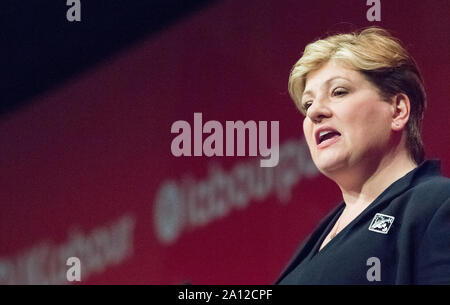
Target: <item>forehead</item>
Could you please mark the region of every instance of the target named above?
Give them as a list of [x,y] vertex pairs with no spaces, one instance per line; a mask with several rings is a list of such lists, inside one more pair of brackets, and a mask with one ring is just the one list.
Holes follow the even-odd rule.
[[356,82],[363,80],[362,74],[354,70],[347,67],[342,63],[332,60],[334,61],[329,61],[323,65],[318,69],[311,72],[307,74],[305,81],[304,95],[319,89],[328,82],[332,82],[335,80],[346,80]]

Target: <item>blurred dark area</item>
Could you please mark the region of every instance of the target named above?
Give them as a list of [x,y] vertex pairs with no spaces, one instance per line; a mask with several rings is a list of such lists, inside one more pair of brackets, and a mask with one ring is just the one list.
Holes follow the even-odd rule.
[[108,57],[134,43],[168,27],[182,18],[216,1],[210,0],[81,0],[81,22],[69,22],[66,17],[67,10],[72,7],[66,4],[66,0],[42,0],[12,1],[8,0],[0,2],[0,75],[1,82],[0,119],[31,101],[33,97],[50,89]]

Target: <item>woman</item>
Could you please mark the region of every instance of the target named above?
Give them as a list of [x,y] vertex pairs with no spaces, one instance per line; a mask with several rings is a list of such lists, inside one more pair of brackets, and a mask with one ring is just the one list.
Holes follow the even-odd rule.
[[425,161],[420,131],[426,99],[421,76],[415,63],[398,41],[383,29],[372,27],[357,33],[335,35],[309,44],[298,62],[294,66],[289,77],[289,93],[304,116],[303,128],[313,161],[321,172],[339,186],[344,200],[318,227],[300,249],[276,283],[283,284],[450,284],[450,180],[440,175],[439,161]]

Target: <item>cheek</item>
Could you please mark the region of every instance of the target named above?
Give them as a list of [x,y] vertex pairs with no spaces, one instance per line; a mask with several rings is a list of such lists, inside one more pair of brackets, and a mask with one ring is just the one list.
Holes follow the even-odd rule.
[[304,136],[310,152],[312,156],[314,153],[313,154],[315,143],[315,139],[313,133],[313,125],[309,119],[308,118],[304,118],[303,125],[303,130]]
[[307,142],[309,146],[312,139],[312,129],[313,127],[311,122],[306,118],[304,118],[303,123],[303,131],[305,138],[307,141]]
[[353,107],[345,113],[348,130],[358,142],[371,142],[384,141],[389,134],[390,128],[390,123],[389,104],[382,101],[368,101],[368,102],[357,107]]

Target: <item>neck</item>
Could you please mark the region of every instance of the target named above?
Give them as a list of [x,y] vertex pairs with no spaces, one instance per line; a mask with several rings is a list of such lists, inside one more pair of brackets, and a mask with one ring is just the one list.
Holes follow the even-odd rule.
[[340,187],[346,207],[357,210],[366,208],[372,202],[391,184],[405,175],[417,166],[415,162],[411,160],[407,152],[394,152],[385,156],[379,161],[374,160],[368,161],[369,164],[358,166],[350,170],[337,179],[333,179]]

